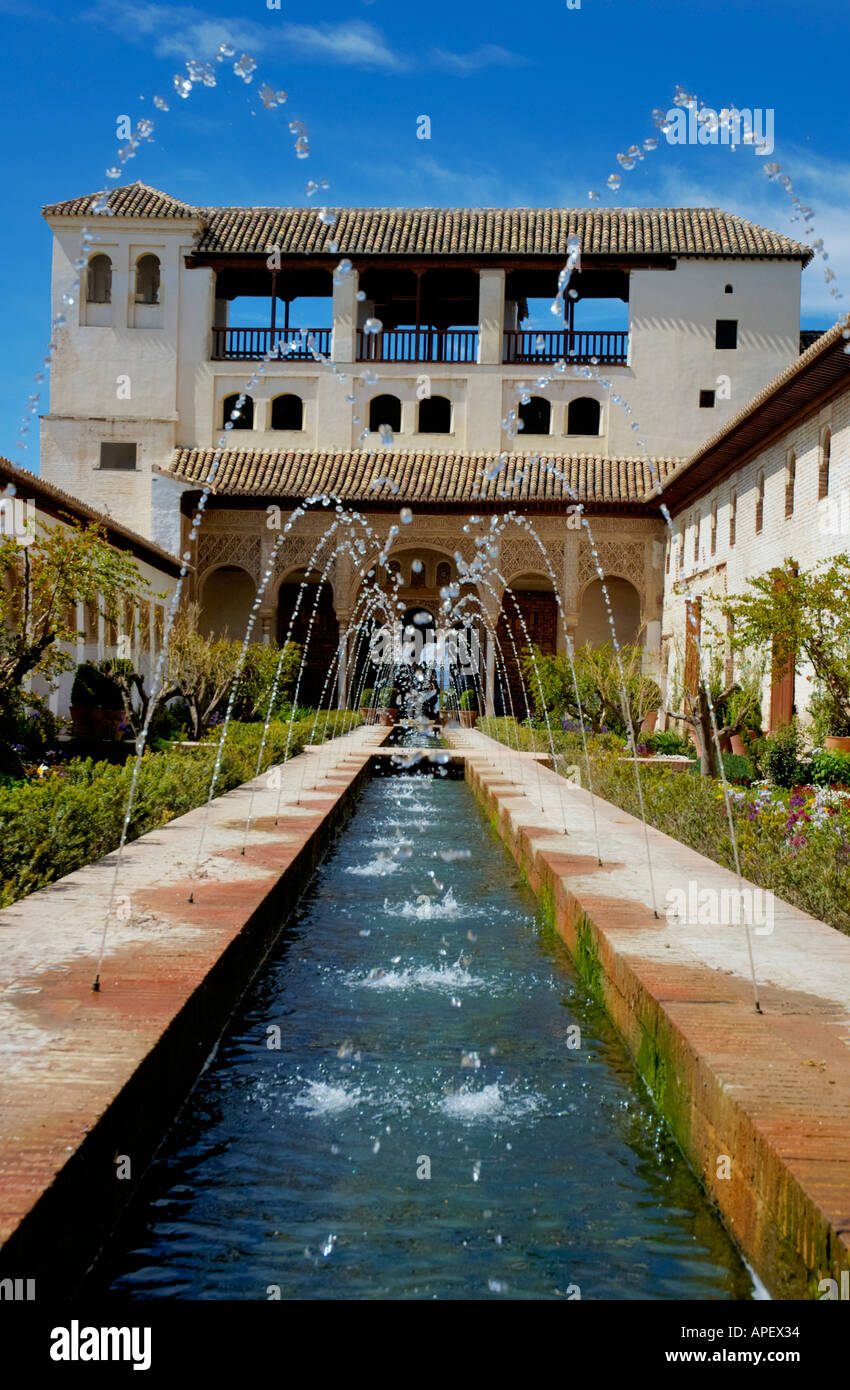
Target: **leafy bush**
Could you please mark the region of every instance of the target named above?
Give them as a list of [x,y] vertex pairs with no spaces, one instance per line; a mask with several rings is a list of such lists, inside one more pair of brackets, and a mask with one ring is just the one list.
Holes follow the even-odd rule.
[[762,756],[762,763],[767,776],[775,786],[788,789],[800,784],[805,775],[800,764],[802,741],[796,718],[765,740]]
[[465,689],[461,694],[459,704],[461,711],[478,711],[478,699],[476,691],[472,687]]
[[811,781],[816,785],[823,786],[840,785],[850,787],[850,754],[835,750],[818,750],[813,752],[810,759]]
[[390,684],[379,689],[378,694],[378,703],[381,708],[388,708],[392,707],[395,699],[396,693],[395,687]]
[[123,710],[123,701],[120,689],[106,662],[98,664],[88,661],[77,666],[72,688],[70,702],[72,707],[111,710]]
[[673,730],[661,730],[648,735],[642,740],[651,753],[667,755],[680,755],[693,756],[695,750],[693,742],[681,736]]
[[370,708],[374,702],[375,690],[371,687],[367,687],[362,690],[360,698],[360,708]]
[[723,753],[722,758],[724,772],[728,783],[749,786],[756,778],[756,772],[755,765],[749,757],[732,753]]

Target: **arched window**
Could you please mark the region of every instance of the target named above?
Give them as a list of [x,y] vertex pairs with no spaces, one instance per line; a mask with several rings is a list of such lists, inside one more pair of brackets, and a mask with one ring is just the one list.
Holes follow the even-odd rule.
[[436,579],[437,585],[444,585],[451,582],[451,565],[447,562],[441,562],[437,564],[436,575]]
[[710,552],[713,557],[716,553],[717,543],[718,509],[718,502],[715,500],[712,506],[711,514],[710,537]]
[[532,397],[527,404],[520,404],[518,410],[518,417],[522,425],[523,434],[544,435],[550,434],[551,416],[551,406],[549,401],[541,397]]
[[699,559],[699,551],[701,531],[701,513],[697,511],[694,524],[693,547],[693,561],[696,565]]
[[730,495],[729,528],[729,549],[734,548],[736,541],[737,513],[737,493],[733,490]]
[[387,426],[395,432],[401,429],[401,403],[399,398],[388,394],[375,396],[370,403],[369,412],[369,431],[377,432],[381,426]]
[[725,286],[724,292],[727,294],[733,294],[733,285],[728,282]]
[[147,304],[158,304],[160,300],[160,260],[155,254],[145,254],[138,259],[136,266],[136,280],[135,297],[136,303]]
[[588,397],[580,397],[570,402],[568,409],[567,435],[599,435],[601,422],[601,409],[598,401]]
[[253,429],[254,417],[254,402],[250,396],[240,396],[235,394],[226,397],[223,403],[223,427],[235,429]]
[[785,484],[785,519],[789,518],[793,515],[795,499],[796,465],[796,455],[792,449],[788,455]]
[[287,393],[275,397],[272,402],[271,425],[271,430],[284,430],[301,431],[303,427],[303,401],[297,394]]
[[758,476],[757,485],[756,505],[755,516],[755,529],[756,535],[763,530],[764,510],[765,482],[764,471],[760,471]]
[[830,460],[831,450],[831,432],[828,427],[823,430],[821,438],[819,456],[818,489],[818,501],[829,495]]
[[419,405],[418,430],[421,433],[447,434],[451,432],[451,402],[445,397],[439,395],[423,399]]
[[102,252],[91,258],[88,263],[86,278],[86,298],[88,303],[111,303],[112,264],[110,257]]

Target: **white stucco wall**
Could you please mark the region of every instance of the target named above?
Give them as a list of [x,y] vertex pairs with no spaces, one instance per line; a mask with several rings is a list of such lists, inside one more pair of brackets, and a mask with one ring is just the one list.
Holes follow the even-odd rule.
[[[835,555],[850,551],[850,384],[839,396],[784,432],[726,480],[706,492],[686,510],[673,515],[675,533],[684,539],[685,566],[677,579],[672,558],[665,582],[663,637],[684,651],[686,599],[710,593],[746,593],[748,577],[767,573],[792,559],[805,571]],[[827,498],[817,500],[822,431],[828,426],[831,432],[829,491]],[[812,687],[804,669],[795,680],[795,702],[799,714],[805,719]],[[797,455],[793,515],[785,517],[785,494],[789,453]],[[760,473],[765,474],[762,532],[756,533],[756,506]],[[738,494],[734,547],[729,547],[732,492]],[[711,555],[711,514],[717,505],[717,552]],[[765,723],[768,717],[769,674],[765,681],[763,707]],[[698,559],[694,561],[694,544],[698,529]]]

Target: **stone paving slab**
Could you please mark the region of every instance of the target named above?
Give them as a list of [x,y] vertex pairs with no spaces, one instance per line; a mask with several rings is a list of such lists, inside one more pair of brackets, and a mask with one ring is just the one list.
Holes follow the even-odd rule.
[[[369,726],[322,745],[212,801],[209,814],[200,807],[126,846],[118,882],[118,919],[111,922],[98,994],[92,987],[117,855],[108,855],[0,912],[0,1277],[38,1274],[54,1293],[79,1277],[116,1218],[230,1014],[301,892],[388,730]],[[116,1155],[131,1157],[131,1180],[116,1179]],[[246,847],[244,828],[253,789],[252,826]],[[201,832],[206,824],[199,873],[194,874]]]
[[[738,1242],[770,1291],[777,1297],[818,1297],[817,1283],[850,1267],[850,938],[784,902],[775,899],[772,931],[751,935],[761,1013],[755,1010],[745,927],[720,921],[705,925],[666,917],[667,890],[729,892],[738,885],[734,874],[624,812],[544,768],[532,766],[479,731],[451,731],[451,746],[466,753],[466,776],[571,951],[587,983],[605,1003],[689,1159]],[[730,1178],[719,1178],[719,1158],[731,1159]],[[647,859],[647,839],[653,868],[654,902]]]

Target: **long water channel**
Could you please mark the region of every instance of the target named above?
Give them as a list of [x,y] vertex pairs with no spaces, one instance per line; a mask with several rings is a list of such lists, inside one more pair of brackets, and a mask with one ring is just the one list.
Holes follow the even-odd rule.
[[504,847],[494,839],[465,784],[442,776],[373,778],[232,1022],[159,1152],[145,1190],[92,1280],[96,1287],[124,1297],[243,1299],[748,1299],[754,1294],[750,1275],[675,1146],[606,1015],[582,990],[562,943],[540,918]]

